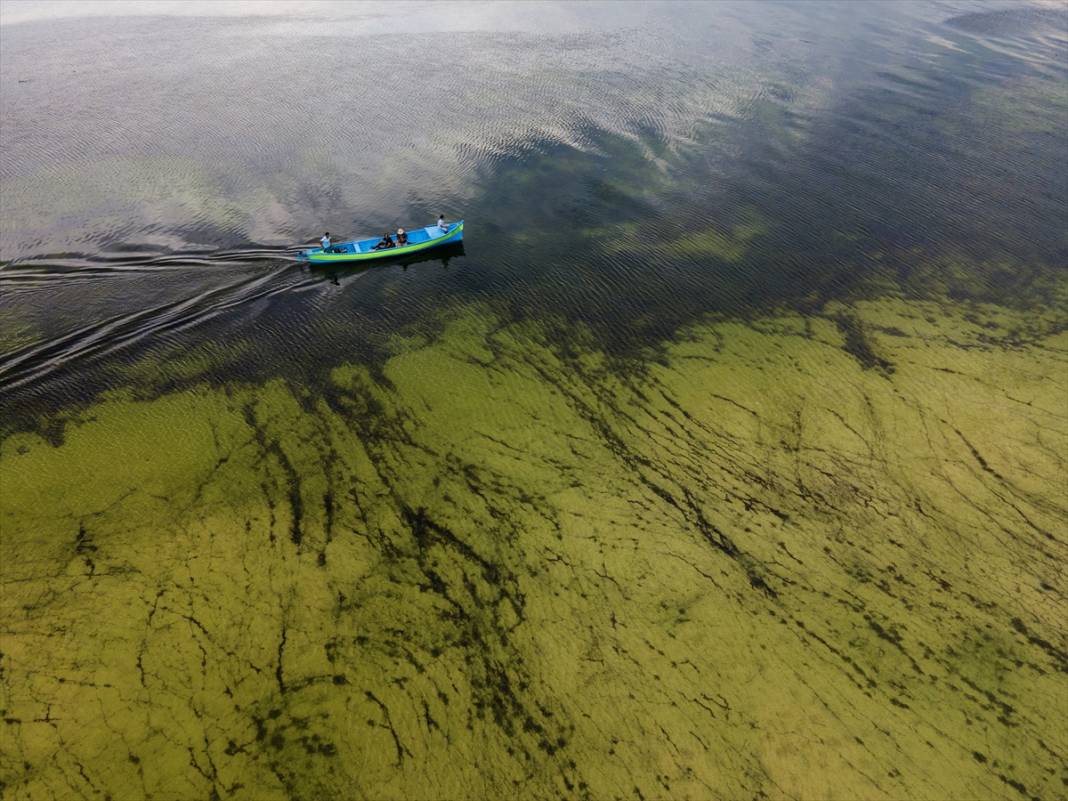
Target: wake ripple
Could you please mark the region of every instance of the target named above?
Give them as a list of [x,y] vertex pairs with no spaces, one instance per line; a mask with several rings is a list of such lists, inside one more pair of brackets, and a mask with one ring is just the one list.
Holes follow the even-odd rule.
[[291,262],[296,261],[296,249],[248,249],[211,253],[184,253],[160,255],[150,258],[126,255],[90,259],[76,256],[43,259],[9,264],[0,270],[0,287],[28,289],[89,281],[106,276],[148,274],[224,265],[228,267],[262,265],[265,261],[286,262],[266,272],[246,273],[236,280],[198,292],[190,296],[130,312],[114,315],[45,341],[31,344],[0,356],[0,378],[5,392],[37,382],[65,367],[111,354],[149,338],[156,338],[196,326],[238,307],[282,293],[302,291],[321,281],[316,275],[302,273],[294,280],[282,280],[286,275],[294,276]]

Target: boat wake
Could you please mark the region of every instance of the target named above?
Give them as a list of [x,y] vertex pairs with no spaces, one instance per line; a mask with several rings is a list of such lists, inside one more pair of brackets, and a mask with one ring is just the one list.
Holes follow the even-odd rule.
[[[93,258],[71,255],[13,262],[0,267],[0,291],[10,303],[17,297],[32,306],[49,305],[49,298],[42,295],[71,292],[82,293],[98,309],[103,305],[104,315],[91,323],[14,348],[0,355],[0,391],[7,392],[34,384],[61,369],[124,350],[144,341],[162,338],[199,325],[251,303],[284,293],[300,291],[322,282],[320,277],[294,269],[297,249],[250,249],[207,253],[179,253],[151,256],[126,254]],[[128,307],[146,296],[143,286],[128,286],[125,281],[155,276],[174,283],[180,298],[132,309]],[[225,267],[232,279],[217,285],[220,273],[212,267]],[[101,303],[93,295],[101,290],[107,296]],[[107,289],[89,291],[91,285]]]
[[208,251],[197,250],[160,254],[145,252],[125,252],[87,256],[79,254],[62,254],[14,260],[0,265],[0,287],[6,292],[22,287],[34,287],[49,281],[88,281],[101,276],[116,276],[184,271],[194,268],[230,267],[259,264],[267,260],[297,262],[301,247],[288,248],[263,248]]

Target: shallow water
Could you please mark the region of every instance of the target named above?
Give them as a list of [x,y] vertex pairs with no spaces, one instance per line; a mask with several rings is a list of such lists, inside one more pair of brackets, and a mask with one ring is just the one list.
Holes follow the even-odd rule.
[[[1061,710],[1068,701],[1065,469],[1067,406],[1068,18],[1061,5],[931,4],[310,5],[101,5],[97,17],[67,6],[4,5],[0,54],[0,329],[4,743],[0,782],[5,797],[125,797],[1058,798],[1068,786]],[[294,254],[323,231],[354,236],[435,219],[465,217],[465,246],[410,265],[309,271]]]

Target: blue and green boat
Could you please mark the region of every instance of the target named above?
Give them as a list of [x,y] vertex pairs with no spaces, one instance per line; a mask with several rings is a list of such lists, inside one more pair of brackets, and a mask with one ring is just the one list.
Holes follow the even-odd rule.
[[444,231],[437,225],[414,229],[408,232],[408,244],[377,250],[373,247],[381,241],[382,237],[376,237],[339,243],[334,245],[327,251],[320,247],[302,251],[298,256],[303,260],[318,264],[333,264],[402,258],[445,245],[459,243],[463,238],[464,220],[451,223]]

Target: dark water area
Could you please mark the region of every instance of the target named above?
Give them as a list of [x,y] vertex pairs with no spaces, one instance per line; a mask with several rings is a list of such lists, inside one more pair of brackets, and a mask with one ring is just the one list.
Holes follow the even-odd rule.
[[[944,258],[1007,269],[1008,282],[981,273],[961,291],[1027,303],[1039,272],[1061,268],[1067,260],[1065,10],[977,4],[726,4],[384,7],[334,5],[311,13],[205,17],[145,16],[60,18],[5,24],[2,63],[1,368],[9,423],[91,400],[100,390],[129,382],[116,366],[207,348],[213,353],[199,378],[315,377],[356,351],[366,359],[397,330],[436,326],[434,311],[476,300],[510,319],[559,317],[586,325],[603,347],[621,355],[654,345],[688,322],[710,313],[741,317],[781,306],[804,309],[859,292],[882,272],[902,287],[918,263]],[[463,258],[324,275],[293,263],[295,250],[327,229],[344,238],[432,220],[439,211],[469,221]]]

